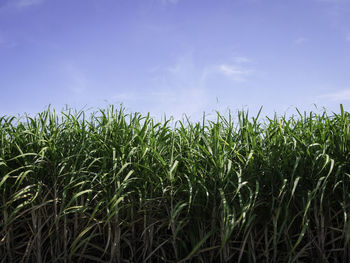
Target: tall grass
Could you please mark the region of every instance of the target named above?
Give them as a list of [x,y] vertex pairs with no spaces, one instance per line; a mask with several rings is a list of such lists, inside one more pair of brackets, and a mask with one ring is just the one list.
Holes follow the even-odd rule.
[[49,109],[35,116],[18,118],[7,116],[0,117],[0,262],[350,262],[350,114],[341,108],[340,114],[314,113],[300,113],[295,117],[266,118],[261,122],[257,116],[250,119],[247,112],[238,112],[237,116],[217,114],[217,121],[177,121],[175,127],[170,127],[170,121],[156,122],[148,115],[128,114],[121,108],[111,106],[87,117],[85,111],[68,111],[58,114]]

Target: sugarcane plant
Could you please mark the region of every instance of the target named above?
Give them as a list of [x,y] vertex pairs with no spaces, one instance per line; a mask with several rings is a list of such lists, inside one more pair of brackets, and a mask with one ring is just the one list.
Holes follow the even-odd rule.
[[176,121],[171,118],[156,122],[149,114],[127,113],[123,106],[117,108],[112,105],[91,113],[69,109],[57,113],[51,108],[34,116],[0,116],[0,262],[350,262],[350,115],[341,104],[340,113],[327,114],[326,110],[320,113],[296,111],[294,116],[260,117],[261,111],[251,119],[247,111],[238,111],[236,115],[216,113],[215,120],[205,119],[195,123],[188,117]]

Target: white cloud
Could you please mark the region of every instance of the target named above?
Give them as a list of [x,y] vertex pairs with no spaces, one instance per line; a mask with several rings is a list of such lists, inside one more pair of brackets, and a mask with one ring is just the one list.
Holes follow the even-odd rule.
[[298,37],[298,38],[294,40],[294,44],[299,45],[303,44],[308,41],[308,39],[304,37]]
[[[246,81],[248,77],[252,75],[251,65],[252,61],[245,57],[240,56],[232,57],[228,62],[226,58],[220,62],[216,61],[197,61],[193,53],[189,52],[177,57],[174,63],[165,67],[156,65],[149,69],[150,79],[145,85],[144,90],[140,92],[132,91],[124,93],[114,94],[111,98],[116,102],[122,102],[132,107],[138,107],[137,111],[142,108],[157,118],[161,118],[165,112],[168,117],[173,116],[176,120],[181,119],[184,113],[194,119],[198,120],[202,117],[203,111],[207,113],[217,107],[216,96],[223,95],[220,83],[232,86],[227,80],[238,82]],[[217,87],[212,85],[218,85]]]
[[41,4],[45,2],[47,0],[0,0],[0,9],[13,9],[13,8],[21,10],[22,9],[33,6]]
[[181,0],[157,0],[160,1],[163,5],[170,4],[176,4]]
[[252,64],[252,60],[248,58],[240,56],[236,56],[231,59],[232,63],[223,63],[217,66],[216,69],[217,72],[225,75],[235,82],[243,82],[247,81],[247,77],[252,75],[253,71],[253,70],[250,69],[250,65]]
[[147,100],[150,105],[148,109],[150,112],[161,113],[166,113],[169,117],[170,115],[177,119],[181,119],[183,113],[195,118],[201,115],[206,108],[210,98],[210,90],[206,87],[208,74],[210,70],[210,66],[204,64],[200,64],[195,61],[192,53],[188,52],[178,57],[173,65],[169,65],[168,67],[153,67],[149,72],[152,77],[149,86],[152,87],[147,95],[149,95],[142,100]]
[[16,3],[16,7],[21,8],[23,8],[31,6],[40,4],[44,2],[44,0],[20,0]]
[[233,60],[235,63],[244,64],[253,62],[252,61],[252,60],[248,58],[240,56],[236,56],[238,57],[234,57]]
[[248,70],[243,69],[238,66],[234,65],[223,64],[219,66],[219,70],[224,74],[227,76],[228,76],[233,80],[238,82],[242,82],[246,81],[246,75],[247,77],[250,73],[250,71]]
[[114,103],[122,103],[132,108],[132,111],[142,112],[146,113],[150,112],[152,117],[161,120],[165,113],[168,119],[171,115],[176,120],[182,119],[183,114],[195,119],[199,119],[207,108],[210,98],[210,91],[206,86],[206,80],[208,71],[207,66],[196,63],[192,53],[188,52],[180,56],[178,56],[174,63],[167,66],[155,66],[149,69],[150,79],[146,82],[143,90],[134,91],[132,90],[113,94],[110,98]]
[[350,42],[350,35],[347,35],[345,39],[347,42]]
[[348,101],[350,101],[350,89],[345,89],[343,90],[337,91],[332,93],[324,94],[320,96],[318,97],[322,99],[327,99],[335,102]]

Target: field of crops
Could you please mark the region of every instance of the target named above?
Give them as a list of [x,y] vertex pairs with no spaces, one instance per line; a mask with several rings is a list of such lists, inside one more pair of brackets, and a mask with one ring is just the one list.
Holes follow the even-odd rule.
[[157,122],[148,116],[126,113],[124,109],[111,106],[89,115],[83,111],[68,111],[57,113],[50,109],[35,116],[18,118],[7,116],[0,117],[0,262],[350,262],[350,114],[340,107],[340,113],[298,113],[295,117],[250,117],[243,111],[236,114],[217,115],[216,121],[203,120],[197,123],[185,119],[172,125],[170,121]]

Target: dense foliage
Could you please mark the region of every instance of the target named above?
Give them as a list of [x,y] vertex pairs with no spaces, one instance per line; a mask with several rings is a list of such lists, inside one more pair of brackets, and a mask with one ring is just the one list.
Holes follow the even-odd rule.
[[186,119],[171,126],[170,121],[156,122],[148,116],[137,114],[126,114],[123,108],[116,109],[112,106],[88,116],[84,111],[67,111],[57,114],[50,109],[35,116],[18,118],[6,116],[0,117],[0,256],[0,262],[252,262],[349,262],[350,255],[350,114],[341,108],[341,113],[300,113],[295,117],[253,118],[249,118],[247,112],[238,112],[237,116],[217,114],[217,120],[194,123]]

